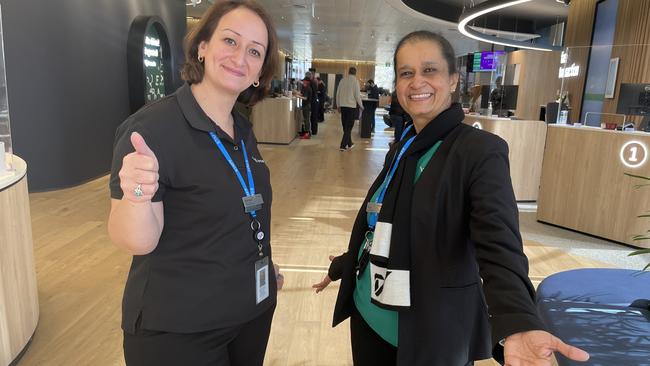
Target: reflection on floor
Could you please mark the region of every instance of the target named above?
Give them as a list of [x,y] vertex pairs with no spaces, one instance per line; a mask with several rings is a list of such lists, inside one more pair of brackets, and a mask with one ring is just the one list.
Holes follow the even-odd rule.
[[[353,139],[357,146],[351,151],[340,152],[337,148],[342,134],[338,114],[328,114],[317,135],[310,140],[296,140],[288,146],[262,145],[261,152],[271,171],[274,191],[272,239],[275,261],[282,266],[285,277],[285,287],[280,293],[265,365],[351,365],[348,324],[331,329],[332,312],[338,285],[333,284],[321,294],[315,295],[310,286],[324,277],[328,263],[328,255],[337,254],[345,250],[353,220],[371,182],[380,169],[392,134],[378,117],[376,131],[372,139],[359,139],[358,126],[353,130]],[[76,188],[30,195],[41,317],[32,345],[20,365],[123,365],[120,323],[121,294],[131,258],[114,247],[107,238],[106,225],[109,206],[107,177],[103,177]],[[571,268],[606,265],[577,250],[589,251],[588,247],[624,253],[630,249],[534,222],[534,214],[522,213],[521,218],[526,252],[530,259],[532,280],[536,283],[551,273]],[[492,361],[482,361],[479,366],[493,365]]]

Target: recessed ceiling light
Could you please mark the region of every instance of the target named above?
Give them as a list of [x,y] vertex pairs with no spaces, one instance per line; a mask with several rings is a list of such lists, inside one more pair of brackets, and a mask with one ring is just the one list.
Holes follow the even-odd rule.
[[306,6],[304,5],[297,4],[293,4],[294,9],[295,8],[302,9],[306,9]]

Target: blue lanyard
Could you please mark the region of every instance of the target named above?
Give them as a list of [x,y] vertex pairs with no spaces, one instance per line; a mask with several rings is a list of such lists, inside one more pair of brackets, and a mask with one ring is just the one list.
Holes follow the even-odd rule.
[[407,126],[402,133],[399,140],[400,141],[407,135],[411,128],[412,128],[413,124],[411,124]]
[[[379,189],[380,189],[380,192],[375,203],[382,204],[385,194],[390,183],[402,157],[405,152],[409,147],[415,138],[417,136],[413,136],[406,141],[396,158],[394,158],[382,184]],[[375,228],[378,218],[378,213],[374,212],[369,213],[368,225],[371,230]]]
[[[245,145],[243,140],[240,140],[241,145],[245,163],[246,167],[248,180],[250,187],[247,186],[239,170],[228,152],[225,148],[223,144],[217,136],[215,132],[210,132],[210,135],[221,152],[228,162],[232,169],[235,173],[243,189],[246,196],[251,196],[255,195],[255,189],[254,182],[247,154]],[[254,219],[256,216],[256,211],[250,211],[251,215]]]

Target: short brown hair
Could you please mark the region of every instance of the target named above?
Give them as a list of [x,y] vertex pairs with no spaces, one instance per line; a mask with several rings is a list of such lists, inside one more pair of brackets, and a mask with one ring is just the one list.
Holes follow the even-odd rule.
[[268,43],[266,52],[259,79],[260,85],[256,88],[251,86],[240,94],[245,97],[245,104],[252,105],[264,98],[267,93],[269,86],[278,65],[278,42],[275,28],[270,17],[262,7],[253,1],[249,0],[240,1],[229,0],[227,1],[219,1],[213,4],[203,16],[199,22],[185,37],[185,61],[181,73],[181,78],[191,84],[201,82],[204,75],[204,65],[198,61],[198,47],[202,41],[209,42],[219,22],[224,15],[238,8],[243,7],[257,14],[265,24],[267,29]]

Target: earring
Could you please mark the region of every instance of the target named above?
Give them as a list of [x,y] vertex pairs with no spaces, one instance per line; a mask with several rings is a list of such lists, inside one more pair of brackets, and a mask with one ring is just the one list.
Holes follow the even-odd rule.
[[260,85],[259,80],[254,82],[253,83],[252,85],[254,85],[252,86],[256,88]]
[[198,59],[199,63],[203,63],[204,61],[204,57],[200,55],[198,55]]

